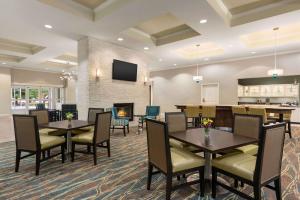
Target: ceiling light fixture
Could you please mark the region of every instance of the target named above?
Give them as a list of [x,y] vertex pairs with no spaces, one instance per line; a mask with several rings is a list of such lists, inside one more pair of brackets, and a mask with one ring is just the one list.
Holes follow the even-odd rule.
[[125,40],[124,39],[120,37],[116,40],[121,41]]
[[202,19],[201,18],[200,23],[203,24],[207,23],[207,19]]
[[277,64],[278,66],[277,57],[277,43],[278,35],[277,35],[279,28],[277,27],[273,29],[275,35],[274,38],[275,42],[274,43],[274,69],[268,70],[267,74],[270,76],[274,77],[272,78],[277,78],[279,76],[283,75],[284,72],[283,69],[278,69],[277,66],[278,68]]
[[162,59],[160,57],[159,62],[162,62]]
[[204,58],[205,61],[208,61],[210,59],[208,58]]
[[2,62],[3,66],[4,65],[8,64],[6,62]]
[[149,50],[149,47],[146,46],[145,48],[144,46],[144,50]]
[[201,83],[199,82],[203,80],[203,76],[200,76],[199,74],[198,63],[197,66],[197,75],[195,76],[193,76],[193,81],[197,82],[195,83]]
[[175,66],[177,66],[177,64],[172,64]]
[[250,53],[252,54],[256,54],[256,52],[254,51],[252,52]]
[[52,25],[46,24],[43,26],[48,29],[52,29],[53,28]]

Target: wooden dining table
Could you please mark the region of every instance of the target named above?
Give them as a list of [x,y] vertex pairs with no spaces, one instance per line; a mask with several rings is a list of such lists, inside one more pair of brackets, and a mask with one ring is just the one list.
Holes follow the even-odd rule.
[[186,130],[188,131],[171,133],[168,135],[172,138],[196,147],[204,151],[205,161],[205,179],[210,181],[211,173],[211,166],[212,154],[215,154],[221,152],[250,144],[258,143],[257,139],[243,136],[230,133],[225,131],[214,129],[210,129],[209,137],[205,136],[205,132],[204,128],[194,128]]
[[71,151],[71,131],[77,129],[92,126],[94,125],[94,123],[82,120],[75,120],[67,121],[69,120],[64,120],[62,121],[50,122],[46,124],[42,124],[41,123],[40,128],[48,128],[53,129],[64,130],[66,131],[67,147],[67,151],[69,155]]

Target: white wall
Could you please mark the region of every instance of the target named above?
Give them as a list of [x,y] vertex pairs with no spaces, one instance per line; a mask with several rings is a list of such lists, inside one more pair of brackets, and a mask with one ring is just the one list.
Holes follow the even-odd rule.
[[[149,75],[147,64],[148,58],[143,53],[116,45],[111,43],[104,42],[100,40],[88,37],[83,39],[78,42],[78,59],[79,63],[78,72],[78,78],[76,87],[77,91],[77,97],[79,116],[82,119],[86,119],[88,107],[105,107],[103,108],[111,107],[115,103],[134,103],[134,108],[135,114],[145,114],[145,106],[149,104],[149,87],[144,85],[144,77]],[[112,67],[113,59],[115,59],[138,64],[137,82],[122,81],[116,80],[112,80]],[[100,78],[96,80],[96,69],[100,69]]]
[[11,73],[10,69],[6,68],[0,68],[0,115],[6,115],[11,113],[10,105],[11,97]]
[[[269,69],[273,68],[274,64],[274,56],[269,56],[267,57],[253,58],[244,60],[199,66],[199,74],[203,75],[204,79],[203,83],[220,83],[220,104],[236,104],[238,100],[237,95],[237,80],[240,78],[266,77]],[[200,85],[192,81],[192,76],[196,74],[196,66],[191,67],[151,72],[150,75],[154,82],[153,87],[153,103],[161,106],[162,112],[169,111],[176,111],[174,104],[199,104],[201,96]],[[282,55],[278,57],[279,67],[284,69],[285,75],[300,75],[300,53],[295,53],[293,54]]]

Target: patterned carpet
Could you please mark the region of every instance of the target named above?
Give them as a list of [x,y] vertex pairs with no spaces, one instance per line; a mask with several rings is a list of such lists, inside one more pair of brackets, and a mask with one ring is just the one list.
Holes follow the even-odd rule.
[[[165,180],[163,175],[155,175],[152,185],[151,191],[146,191],[147,163],[146,134],[136,135],[133,129],[127,137],[123,137],[122,132],[116,132],[112,137],[112,158],[107,158],[105,150],[98,149],[98,166],[93,165],[92,155],[77,154],[74,163],[67,161],[64,165],[58,159],[53,159],[42,163],[41,167],[40,176],[34,176],[34,157],[25,159],[21,161],[20,170],[18,173],[14,173],[15,151],[15,146],[14,142],[4,143],[0,144],[0,199],[59,199],[133,199],[165,199]],[[293,128],[294,139],[290,140],[287,136],[285,145],[282,172],[282,177],[283,199],[288,200],[293,200],[300,199],[300,169],[299,165],[300,161],[300,128]],[[190,187],[184,187],[172,193],[172,199],[182,200],[183,199],[198,199],[198,191]],[[274,192],[268,189],[264,189],[264,199],[274,199]],[[230,193],[227,193],[223,195],[219,195],[217,199],[241,199]],[[252,194],[251,188],[245,187],[244,190]]]

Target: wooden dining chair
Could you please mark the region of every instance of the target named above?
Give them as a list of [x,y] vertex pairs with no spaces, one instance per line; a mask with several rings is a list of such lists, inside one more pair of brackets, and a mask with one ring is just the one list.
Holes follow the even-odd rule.
[[[150,119],[146,119],[147,138],[148,156],[148,171],[147,188],[149,191],[153,174],[162,173],[166,175],[166,199],[169,200],[170,199],[172,190],[178,189],[180,187],[186,185],[190,185],[200,183],[200,188],[201,196],[204,197],[204,170],[205,160],[199,156],[190,152],[180,149],[174,148],[170,148],[168,132],[168,128],[166,123]],[[174,186],[172,184],[172,177],[177,176],[177,177],[184,174],[190,173],[193,172],[199,172],[199,180],[192,181],[181,184]],[[158,170],[154,172],[153,171],[154,166]]]
[[[40,166],[40,162],[42,162],[49,159],[62,154],[62,161],[64,164],[65,155],[64,157],[65,142],[65,138],[57,136],[43,135],[39,134],[37,116],[23,115],[13,115],[14,130],[15,134],[16,150],[16,162],[15,171],[18,172],[19,168],[20,160],[29,156],[36,155],[36,175],[39,175]],[[61,152],[53,155],[46,158],[41,158],[41,153],[51,149],[60,146],[61,148]],[[21,152],[25,152],[28,154],[21,157]]]
[[92,146],[93,148],[94,164],[95,166],[97,163],[97,147],[99,147],[106,148],[108,153],[108,157],[110,157],[110,135],[111,119],[112,115],[111,112],[104,112],[102,113],[97,113],[96,116],[95,127],[93,131],[78,134],[72,137],[72,149],[71,158],[72,162],[74,162],[74,158],[75,152],[82,153],[87,153],[85,152],[79,151],[75,151],[75,145],[83,145]]
[[[239,154],[226,155],[212,160],[212,197],[216,199],[216,186],[218,185],[246,199],[260,200],[262,199],[261,192],[261,187],[266,187],[275,190],[277,199],[281,199],[281,168],[285,134],[285,123],[278,123],[264,126],[259,138],[259,147],[257,157],[250,155],[241,153]],[[218,174],[222,174],[236,179],[253,187],[254,193],[254,198],[217,180]],[[274,182],[275,187],[268,184]]]

